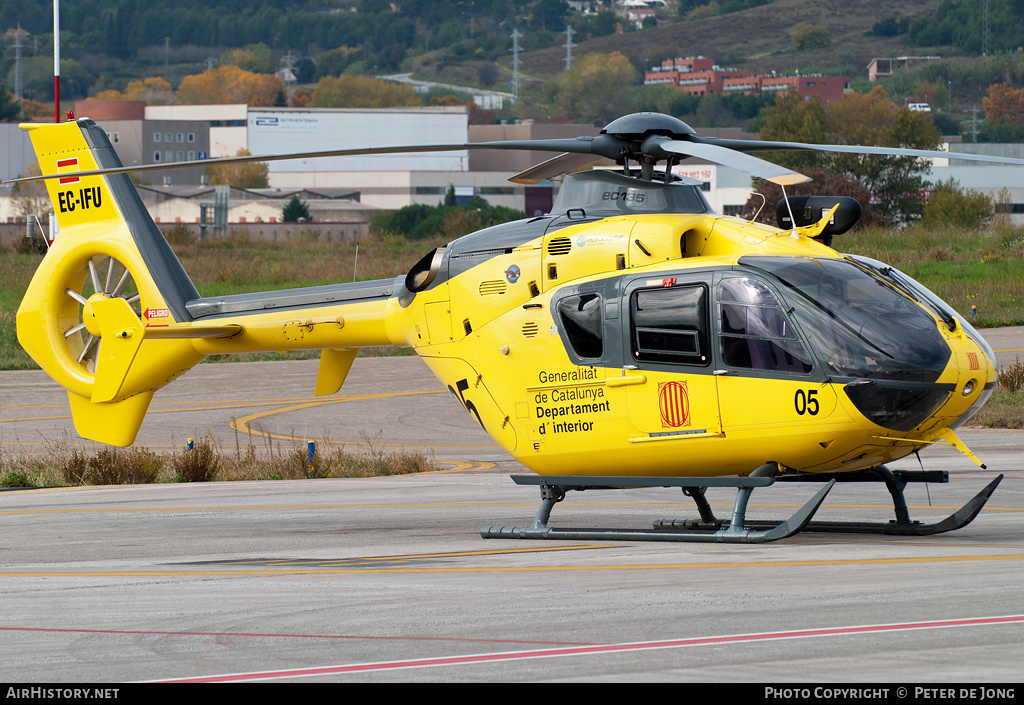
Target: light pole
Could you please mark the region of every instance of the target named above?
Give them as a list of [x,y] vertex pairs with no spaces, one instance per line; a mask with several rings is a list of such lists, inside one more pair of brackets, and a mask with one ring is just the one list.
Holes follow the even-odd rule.
[[59,0],[54,0],[53,5],[53,29],[54,51],[54,83],[55,123],[61,123],[60,94],[60,70],[59,63],[60,59],[59,46]]

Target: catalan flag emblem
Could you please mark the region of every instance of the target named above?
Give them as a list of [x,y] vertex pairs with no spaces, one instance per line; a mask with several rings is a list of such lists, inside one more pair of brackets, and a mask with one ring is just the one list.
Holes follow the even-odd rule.
[[687,385],[685,381],[672,381],[658,384],[660,413],[663,428],[677,428],[691,425]]

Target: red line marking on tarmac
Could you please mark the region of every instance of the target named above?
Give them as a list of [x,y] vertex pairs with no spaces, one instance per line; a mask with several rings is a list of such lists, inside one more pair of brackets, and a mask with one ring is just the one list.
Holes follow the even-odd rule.
[[624,652],[803,638],[815,638],[868,633],[893,632],[945,628],[956,628],[1024,623],[1024,614],[991,617],[915,622],[784,631],[601,645],[586,645],[496,653],[400,660],[379,662],[230,674],[223,674],[159,681],[187,683],[214,682],[232,682],[294,678],[442,666],[450,666],[543,658]]

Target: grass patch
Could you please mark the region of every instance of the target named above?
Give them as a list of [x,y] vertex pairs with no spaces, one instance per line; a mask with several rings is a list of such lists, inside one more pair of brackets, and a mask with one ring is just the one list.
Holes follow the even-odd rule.
[[93,454],[65,442],[53,445],[47,455],[26,457],[0,454],[0,487],[44,487],[256,480],[372,477],[419,473],[437,470],[433,459],[420,452],[386,451],[381,448],[378,435],[350,448],[323,443],[319,444],[311,464],[305,446],[283,447],[269,444],[264,449],[251,444],[227,454],[210,437],[197,439],[192,450],[180,450],[163,455],[138,446],[127,449],[103,448]]
[[0,487],[9,488],[31,488],[36,486],[32,481],[25,473],[12,471],[5,474],[0,478]]
[[869,228],[837,236],[834,246],[841,251],[870,257],[892,265],[921,282],[977,327],[1024,325],[1024,228],[1000,224],[986,230],[976,231],[947,228],[925,228],[919,225],[900,230]]
[[987,403],[967,425],[971,427],[1017,429],[1024,429],[1024,390],[1010,391],[997,387]]

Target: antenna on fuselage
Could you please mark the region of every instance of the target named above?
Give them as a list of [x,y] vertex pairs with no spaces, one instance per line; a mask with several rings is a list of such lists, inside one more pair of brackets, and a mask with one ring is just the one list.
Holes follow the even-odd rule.
[[792,229],[791,230],[791,236],[795,239],[799,238],[796,231],[796,225],[790,202],[785,191],[784,185],[780,184],[780,186],[790,219]]

